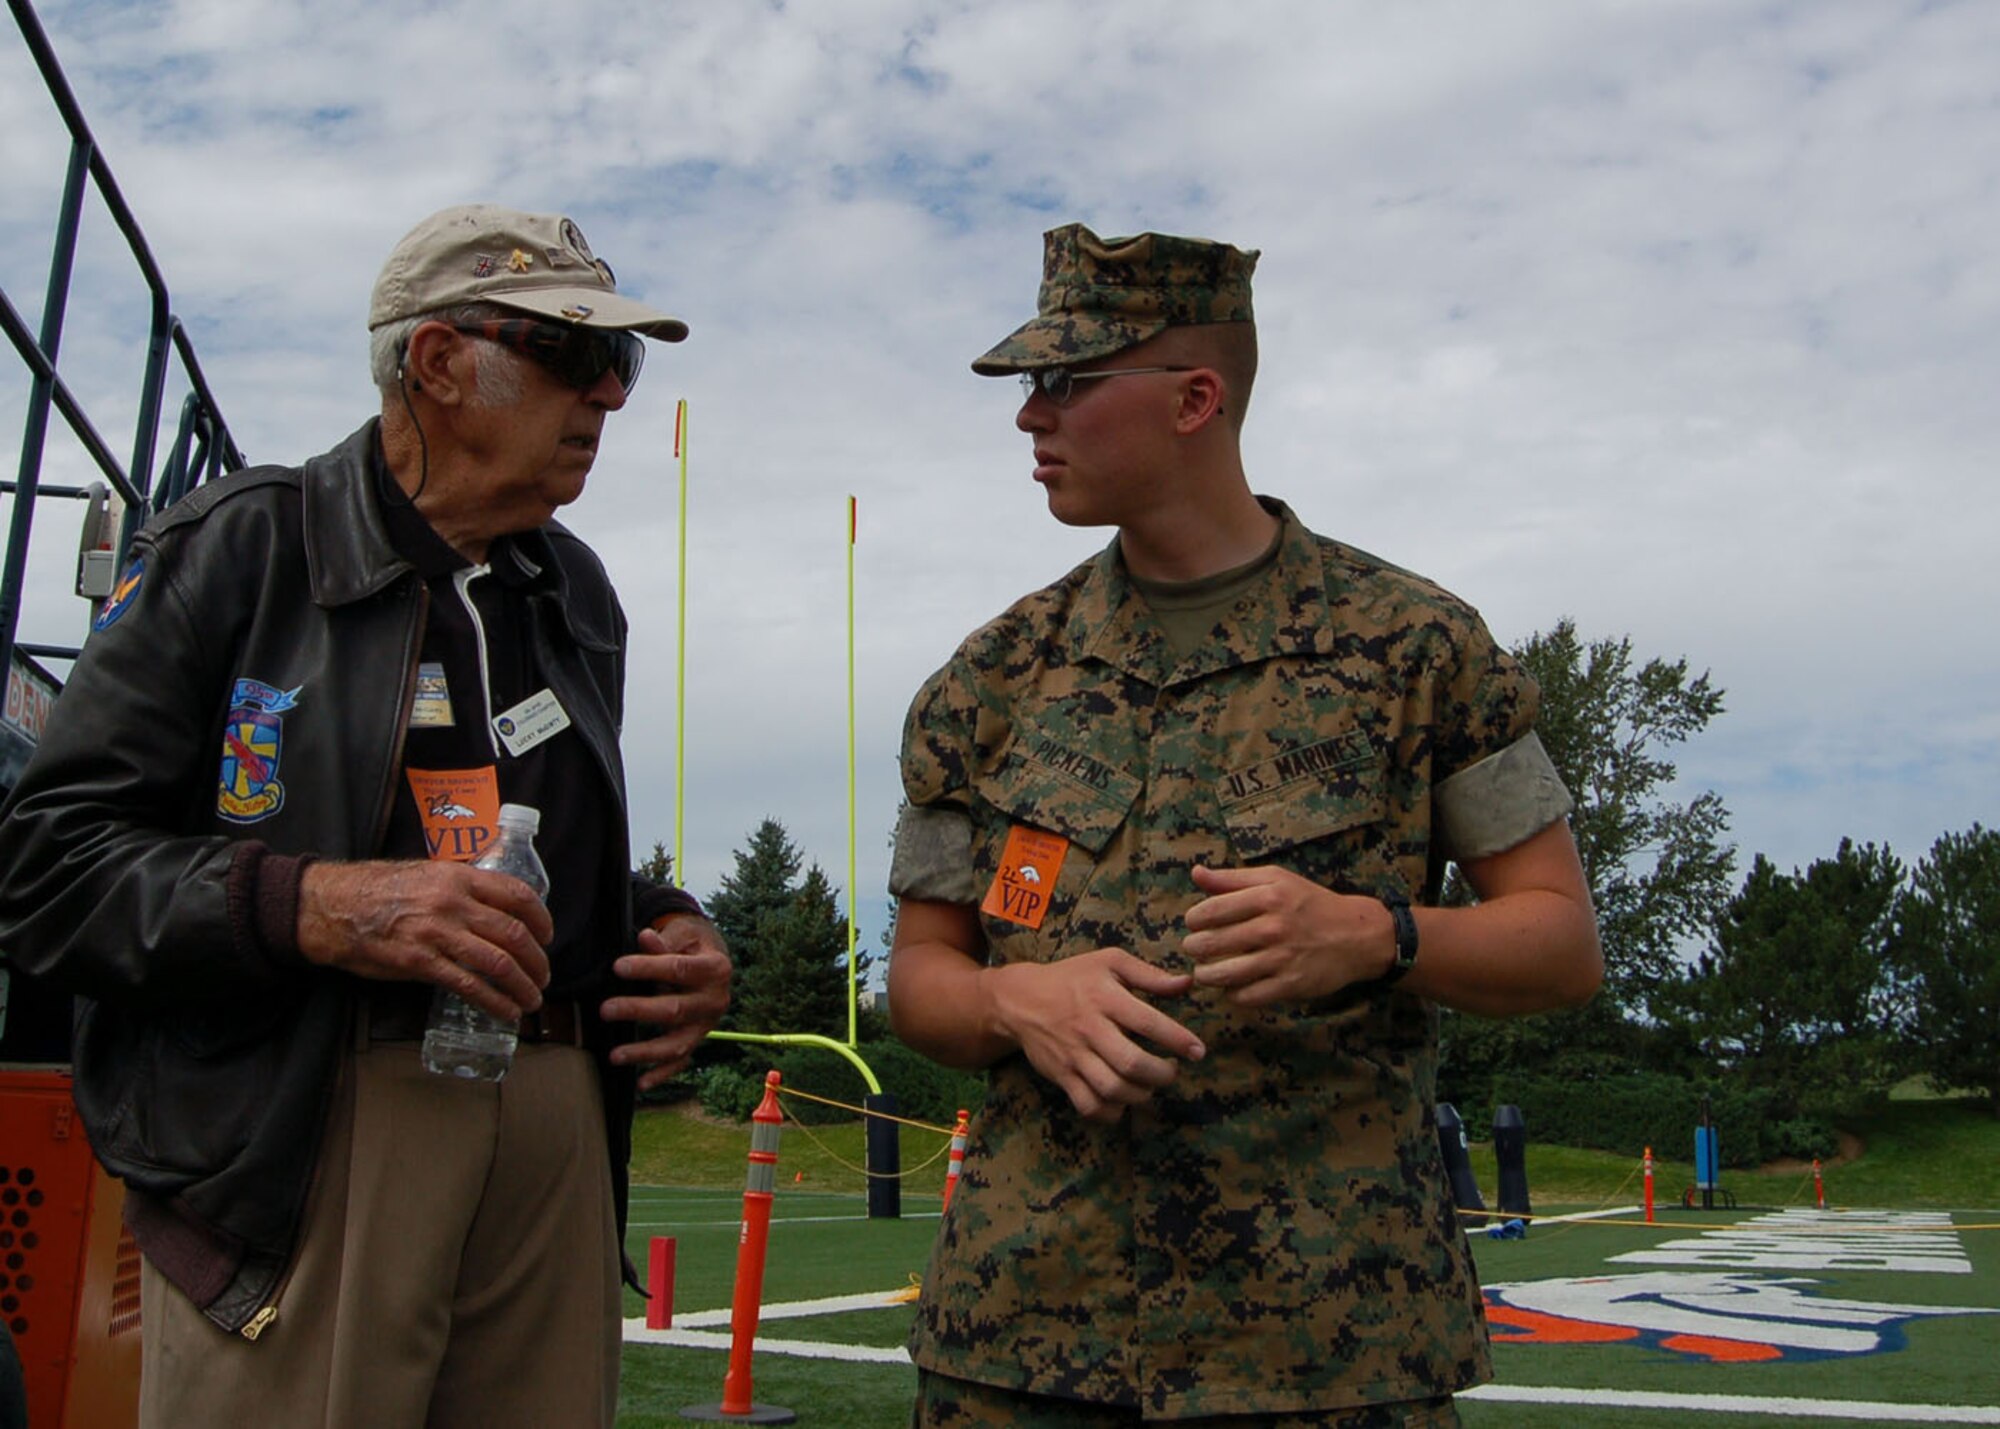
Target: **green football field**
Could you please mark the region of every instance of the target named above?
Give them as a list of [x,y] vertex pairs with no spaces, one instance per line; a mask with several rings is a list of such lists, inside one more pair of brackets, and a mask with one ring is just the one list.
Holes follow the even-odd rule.
[[[1648,1225],[1637,1207],[1547,1208],[1519,1239],[1472,1235],[1495,1342],[1496,1381],[1460,1399],[1468,1426],[1664,1426],[1698,1419],[1739,1429],[1814,1424],[2000,1424],[2000,1211],[1888,1211],[1800,1206],[1688,1212],[1673,1204]],[[905,1423],[916,1378],[902,1351],[912,1296],[937,1224],[940,1197],[903,1193],[901,1218],[868,1220],[863,1197],[784,1181],[775,1195],[751,1374],[753,1403],[794,1410],[799,1424],[871,1429]],[[647,1332],[642,1300],[629,1294],[621,1427],[683,1424],[682,1407],[720,1405],[729,1361],[730,1316],[743,1204],[741,1192],[640,1187],[634,1189],[628,1249],[644,1269],[653,1237],[673,1237],[676,1263],[672,1330]]]

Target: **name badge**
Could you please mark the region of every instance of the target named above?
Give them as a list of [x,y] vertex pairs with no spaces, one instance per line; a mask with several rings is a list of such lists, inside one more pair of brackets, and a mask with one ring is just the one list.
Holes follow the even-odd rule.
[[493,728],[508,753],[518,757],[569,727],[571,720],[551,691],[546,688],[493,718]]

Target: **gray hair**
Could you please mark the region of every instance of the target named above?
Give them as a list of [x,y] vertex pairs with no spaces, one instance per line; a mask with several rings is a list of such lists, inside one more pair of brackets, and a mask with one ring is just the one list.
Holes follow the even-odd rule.
[[[445,308],[384,324],[370,333],[370,372],[374,383],[386,399],[398,390],[408,345],[416,327],[431,321],[453,324],[512,319],[526,315],[493,303],[472,303]],[[475,393],[481,404],[491,407],[505,406],[519,400],[523,387],[520,355],[488,344],[489,352],[482,352],[475,369]]]

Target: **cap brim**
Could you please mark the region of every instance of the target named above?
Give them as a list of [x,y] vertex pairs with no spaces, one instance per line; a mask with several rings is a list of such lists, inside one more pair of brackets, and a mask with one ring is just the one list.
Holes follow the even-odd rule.
[[980,375],[1000,376],[1096,359],[1122,352],[1164,331],[1168,324],[1163,320],[1132,321],[1093,314],[1081,316],[1075,314],[1043,316],[1032,319],[971,363],[972,370]]
[[659,312],[625,296],[596,287],[552,287],[483,295],[481,300],[582,326],[632,331],[666,342],[680,342],[688,336],[689,328],[684,321]]

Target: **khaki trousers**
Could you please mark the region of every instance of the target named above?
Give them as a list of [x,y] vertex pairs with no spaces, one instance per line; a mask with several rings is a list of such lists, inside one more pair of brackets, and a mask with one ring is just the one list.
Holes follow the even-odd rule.
[[461,1082],[424,1072],[415,1042],[376,1042],[344,1063],[308,1207],[301,1251],[276,1303],[277,1313],[255,1342],[219,1330],[147,1263],[144,1269],[140,1429],[316,1425],[323,1429],[485,1429],[610,1428],[614,1421],[621,1342],[619,1257],[596,1069],[588,1054],[572,1047],[525,1043],[500,1084]]

